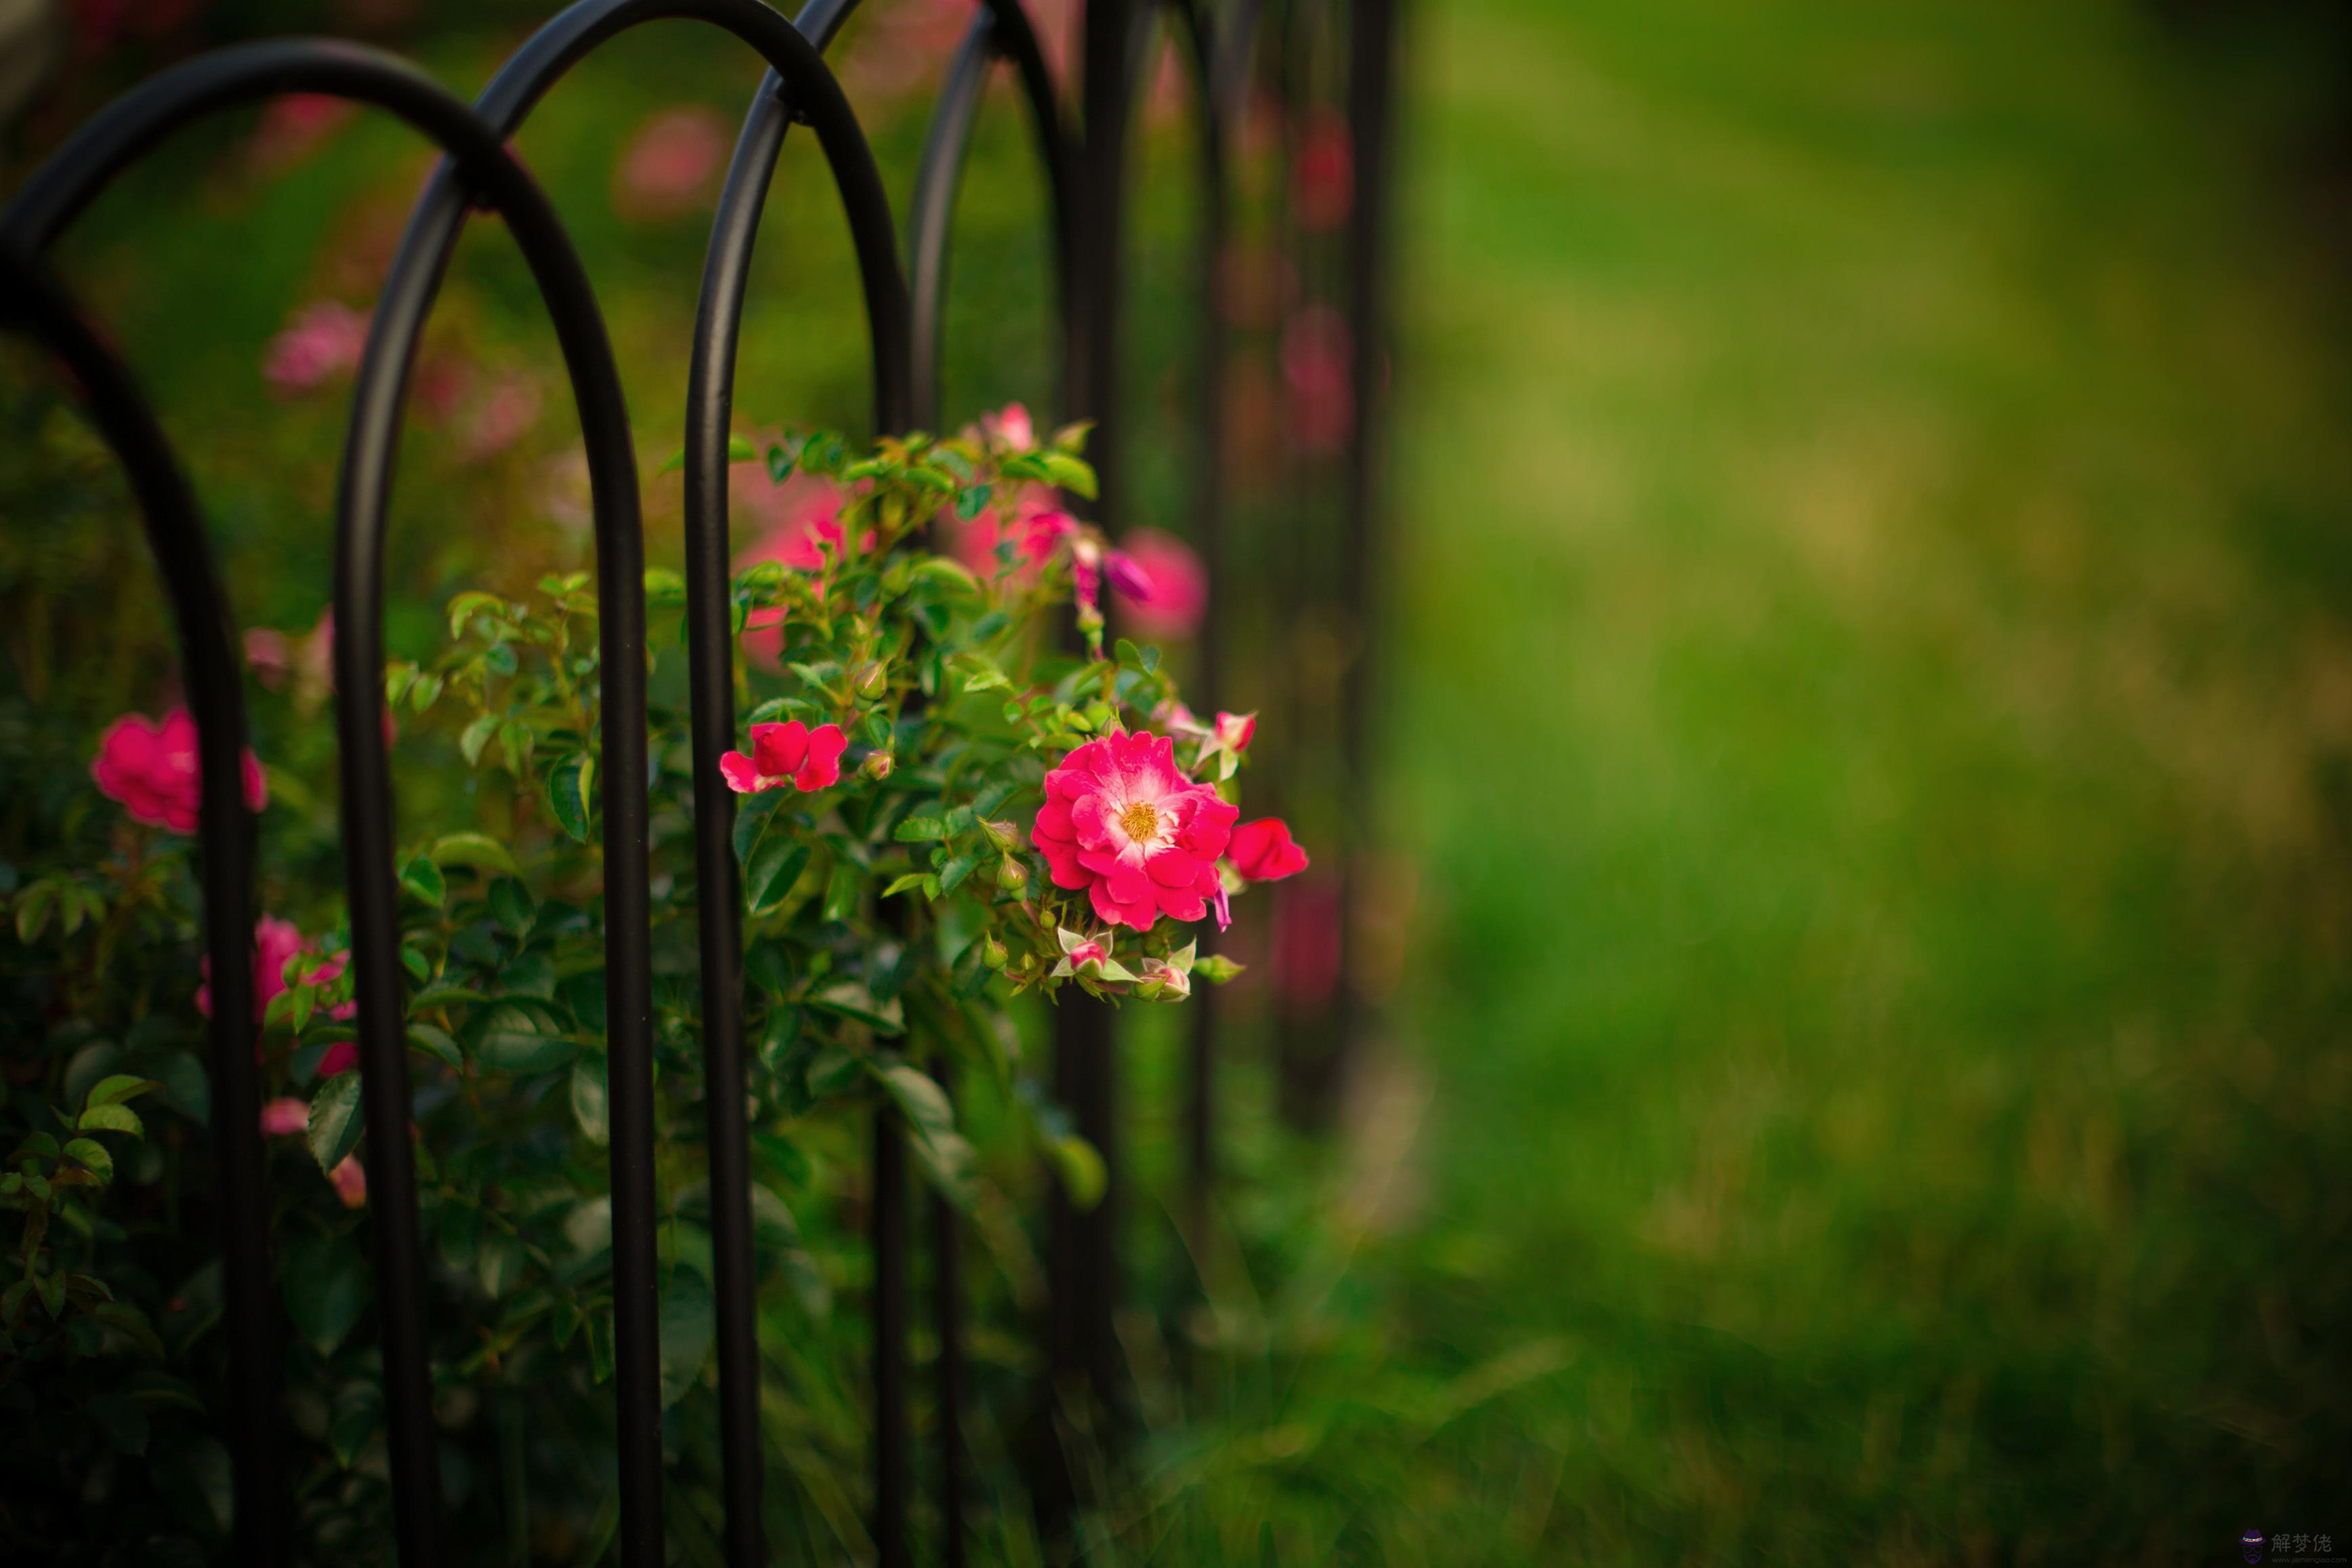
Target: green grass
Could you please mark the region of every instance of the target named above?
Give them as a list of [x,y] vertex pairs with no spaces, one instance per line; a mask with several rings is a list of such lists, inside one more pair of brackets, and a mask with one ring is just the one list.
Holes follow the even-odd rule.
[[1376,1269],[1399,1354],[1433,1371],[1538,1347],[1559,1364],[1436,1445],[1454,1486],[1425,1519],[1409,1498],[1360,1537],[1363,1561],[2083,1559],[2218,1554],[2243,1526],[2345,1532],[2347,1153],[2345,572],[2352,504],[2340,295],[2278,150],[2305,80],[2293,58],[2168,33],[2125,7],[1600,5],[1478,0],[1416,16],[1391,735],[1393,831],[1424,867],[1412,995],[1397,1031],[1434,1091],[1421,1213]]

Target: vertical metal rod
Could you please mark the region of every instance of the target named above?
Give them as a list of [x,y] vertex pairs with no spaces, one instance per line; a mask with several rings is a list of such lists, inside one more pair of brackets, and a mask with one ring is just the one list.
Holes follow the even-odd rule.
[[278,1340],[269,1262],[265,1157],[259,1128],[259,1076],[252,1048],[253,819],[245,805],[241,765],[248,733],[221,579],[189,485],[138,385],[58,288],[28,260],[0,247],[0,323],[34,338],[58,358],[79,385],[93,423],[125,470],[173,614],[188,703],[197,725],[202,798],[197,836],[214,1003],[209,1030],[228,1344],[236,1551],[239,1562],[274,1568],[288,1558],[290,1511],[283,1482],[278,1399]]
[[874,1537],[879,1568],[906,1568],[909,1563],[907,1375],[907,1236],[908,1193],[904,1126],[896,1104],[886,1100],[875,1113],[869,1237],[873,1252],[874,1298],[872,1306],[876,1485]]
[[1374,624],[1380,613],[1384,547],[1381,488],[1389,400],[1388,287],[1397,0],[1355,0],[1349,20],[1348,110],[1354,183],[1349,225],[1349,307],[1354,417],[1347,455],[1342,593],[1356,647],[1347,667],[1342,716],[1344,860],[1339,887],[1341,935],[1334,1079],[1342,1082],[1360,1045],[1365,1021],[1352,915],[1374,832],[1370,765],[1377,659]]
[[[961,1215],[944,1195],[934,1193],[929,1201],[932,1231],[934,1322],[939,1346],[936,1372],[943,1563],[946,1568],[966,1568],[968,1558],[967,1503],[971,1489],[971,1461],[962,1426],[964,1393],[963,1300]],[[932,1070],[944,1092],[953,1099],[953,1071],[947,1056],[937,1057]]]

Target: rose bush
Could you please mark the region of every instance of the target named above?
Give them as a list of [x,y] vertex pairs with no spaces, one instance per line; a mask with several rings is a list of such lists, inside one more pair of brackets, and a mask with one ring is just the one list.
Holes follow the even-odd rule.
[[[1250,885],[1306,865],[1280,822],[1240,823],[1236,774],[1255,731],[1250,715],[1192,719],[1155,650],[1105,642],[1098,592],[1112,547],[1062,507],[1055,491],[1092,492],[1076,428],[1044,440],[1013,410],[956,437],[887,439],[865,454],[823,431],[767,448],[767,482],[828,486],[836,508],[732,580],[740,749],[694,758],[682,699],[682,582],[655,570],[651,797],[663,1385],[680,1484],[708,1482],[713,1386],[691,777],[715,765],[736,794],[762,1312],[785,1327],[769,1374],[774,1407],[792,1412],[785,1508],[814,1555],[842,1555],[864,1474],[856,1402],[842,1391],[856,1337],[829,1338],[834,1291],[861,1283],[862,1125],[877,1100],[899,1105],[929,1181],[971,1219],[1010,1280],[1029,1269],[1011,1194],[1039,1164],[1091,1203],[1102,1167],[1019,1058],[1016,998],[1075,987],[1108,999],[1171,1003],[1235,971],[1195,941]],[[551,575],[525,595],[471,590],[449,601],[443,652],[388,667],[384,698],[403,724],[402,767],[436,774],[444,820],[417,820],[400,850],[401,959],[445,1473],[458,1519],[528,1529],[548,1556],[593,1562],[611,1534],[609,1263],[597,597],[583,575]],[[47,842],[20,837],[6,862],[8,1025],[31,1049],[11,1071],[0,1203],[18,1216],[0,1267],[0,1408],[46,1413],[40,1440],[11,1439],[0,1539],[16,1550],[197,1558],[226,1527],[226,1455],[205,1395],[221,1376],[201,1019],[208,1013],[192,865],[194,726],[177,712],[157,725],[129,715],[102,737],[86,789]],[[289,1347],[287,1397],[306,1552],[369,1556],[384,1537],[387,1494],[373,1356],[349,937],[331,893],[304,892],[273,867],[331,864],[334,822],[323,758],[308,778],[250,767],[249,805],[269,809],[254,978]],[[995,1108],[983,1152],[927,1068],[948,1060]],[[1030,519],[971,551],[983,515]],[[672,1510],[686,1551],[704,1526]]]

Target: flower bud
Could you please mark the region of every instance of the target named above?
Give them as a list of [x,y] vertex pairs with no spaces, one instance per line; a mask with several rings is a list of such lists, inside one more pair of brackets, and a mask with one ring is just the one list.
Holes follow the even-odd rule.
[[1010,852],[1021,844],[1022,839],[1018,827],[1009,820],[982,821],[980,827],[996,847]]
[[996,873],[996,885],[1003,891],[1015,892],[1025,886],[1029,874],[1027,867],[1017,858],[1006,856],[1001,862]]
[[895,759],[891,751],[877,749],[868,754],[860,766],[860,774],[868,779],[877,781],[887,779],[895,768]]
[[867,700],[878,699],[887,692],[889,684],[889,673],[886,664],[877,660],[869,662],[858,668],[853,674],[853,685],[857,695]]
[[1003,969],[1009,960],[1008,948],[991,932],[982,938],[982,959],[983,966],[991,969]]
[[1213,984],[1223,984],[1242,972],[1243,966],[1219,954],[1198,958],[1193,969],[1194,976]]

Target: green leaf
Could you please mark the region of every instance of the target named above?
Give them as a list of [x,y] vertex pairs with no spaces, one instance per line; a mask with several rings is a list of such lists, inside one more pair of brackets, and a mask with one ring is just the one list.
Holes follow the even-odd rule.
[[105,1147],[92,1139],[77,1137],[64,1145],[64,1154],[90,1170],[104,1183],[110,1182],[113,1176],[113,1164],[111,1156]]
[[[503,601],[495,594],[479,591],[468,591],[454,596],[447,605],[449,635],[453,639],[460,637],[475,612],[487,610],[498,614],[503,611]],[[397,693],[389,697],[394,702],[398,701]]]
[[464,865],[481,870],[494,870],[520,875],[520,868],[507,846],[486,834],[469,831],[448,834],[436,841],[429,852],[432,860],[440,866]]
[[842,980],[827,987],[808,998],[812,1007],[864,1022],[887,1037],[904,1033],[903,1006],[896,997],[886,1002],[878,1001],[866,986],[853,980]]
[[536,917],[536,905],[531,894],[522,883],[514,876],[501,875],[492,880],[488,895],[488,906],[492,918],[503,928],[519,936],[529,934]]
[[653,475],[657,477],[683,468],[686,454],[682,447],[675,451],[657,466]]
[[518,1281],[529,1261],[525,1249],[518,1238],[505,1231],[493,1228],[485,1231],[481,1237],[475,1262],[476,1274],[486,1293],[494,1299],[503,1294]]
[[968,487],[959,496],[955,510],[961,520],[969,522],[988,506],[992,494],[992,485],[982,484]]
[[412,1011],[473,1004],[487,999],[484,993],[467,987],[444,983],[428,987],[411,997],[409,1005]]
[[549,803],[555,821],[574,841],[584,843],[590,840],[593,801],[594,760],[587,752],[578,752],[559,761],[549,776],[547,786]]
[[674,1269],[662,1288],[659,1311],[659,1340],[661,1397],[664,1407],[676,1404],[699,1378],[714,1336],[713,1301],[709,1282],[694,1269]]
[[583,1134],[593,1143],[603,1145],[609,1137],[605,1057],[597,1053],[583,1053],[573,1066],[571,1082],[571,1103],[574,1117]]
[[446,903],[447,886],[441,870],[429,854],[420,853],[410,858],[401,870],[400,880],[403,890],[425,908],[440,909]]
[[526,777],[536,747],[536,736],[528,725],[519,720],[509,720],[501,725],[499,731],[504,764],[510,775],[519,780]]
[[[129,1302],[110,1301],[98,1304],[91,1309],[91,1314],[97,1321],[121,1333],[137,1343],[142,1351],[153,1359],[163,1361],[166,1356],[165,1348],[144,1312],[136,1305]],[[195,1406],[201,1414],[201,1404]]]
[[649,604],[682,604],[686,596],[686,584],[680,573],[661,568],[647,568],[644,574],[644,590]]
[[57,883],[44,881],[34,883],[18,895],[16,901],[15,925],[19,941],[28,945],[37,939],[45,926],[58,901],[58,890]]
[[444,1030],[429,1023],[413,1022],[406,1027],[406,1040],[411,1046],[440,1060],[453,1069],[463,1070],[463,1056],[455,1040]]
[[328,1430],[328,1441],[339,1462],[347,1469],[353,1466],[367,1445],[383,1425],[383,1406],[380,1385],[362,1378],[346,1385],[336,1395]]
[[130,1074],[114,1074],[102,1079],[89,1090],[85,1106],[94,1106],[124,1103],[163,1087],[158,1081]]
[[139,1117],[126,1106],[116,1104],[91,1106],[81,1113],[76,1124],[78,1129],[83,1131],[100,1131],[127,1133],[134,1136],[143,1136],[143,1126]]
[[551,1011],[522,1000],[501,1001],[486,1011],[475,1028],[471,1052],[484,1068],[520,1077],[558,1069],[572,1061],[581,1048],[562,1033]]
[[782,832],[766,835],[755,851],[746,874],[745,889],[750,909],[757,914],[778,905],[795,885],[810,857],[810,847]]
[[894,829],[894,840],[903,842],[918,842],[945,839],[948,831],[944,820],[939,816],[919,815],[908,817]]
[[980,858],[977,854],[968,852],[956,855],[940,869],[939,878],[940,890],[943,894],[951,891],[964,880],[979,863]]
[[1090,500],[1097,497],[1097,479],[1092,467],[1081,459],[1057,453],[1042,454],[1042,462],[1047,477],[1057,486]]
[[331,1077],[310,1102],[308,1134],[310,1147],[321,1172],[330,1173],[357,1147],[363,1127],[360,1073],[354,1070]]
[[877,1070],[877,1074],[904,1115],[913,1134],[911,1143],[919,1161],[940,1191],[960,1208],[970,1207],[972,1151],[955,1127],[952,1107],[944,1091],[929,1074],[909,1064],[900,1063]]
[[739,434],[730,434],[728,449],[728,458],[730,463],[756,460],[760,454],[750,440]]
[[736,814],[732,841],[739,865],[748,867],[752,855],[784,800],[784,791],[767,791],[753,796],[740,805]]
[[910,888],[920,886],[932,879],[924,872],[917,871],[903,874],[894,879],[883,891],[881,896],[887,899]]
[[1107,1172],[1099,1153],[1086,1139],[1073,1134],[1047,1139],[1045,1147],[1068,1201],[1080,1212],[1089,1211],[1100,1202],[1107,1186]]
[[864,883],[863,873],[857,865],[845,858],[836,862],[830,876],[823,916],[826,921],[843,921],[850,919],[856,914]]
[[345,1238],[314,1235],[297,1238],[285,1250],[284,1291],[289,1317],[299,1333],[322,1356],[331,1354],[356,1323],[369,1298],[367,1269],[357,1247]]
[[502,716],[494,712],[484,712],[468,725],[460,737],[460,751],[469,766],[478,766],[481,755],[497,732]]

